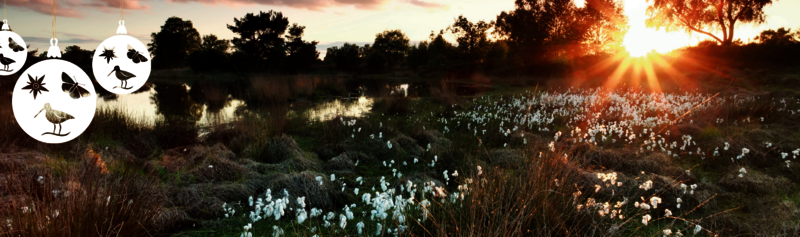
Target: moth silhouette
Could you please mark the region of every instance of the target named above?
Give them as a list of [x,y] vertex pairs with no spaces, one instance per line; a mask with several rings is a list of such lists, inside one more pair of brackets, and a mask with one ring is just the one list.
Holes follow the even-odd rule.
[[139,52],[134,49],[129,49],[128,54],[127,52],[127,57],[137,64],[141,62],[147,62],[148,60],[146,57]]
[[65,92],[69,93],[70,97],[74,99],[79,99],[82,97],[86,97],[90,95],[90,92],[85,89],[79,85],[83,85],[84,84],[79,84],[78,85],[77,80],[74,80],[68,75],[64,72],[62,72],[62,90]]
[[104,47],[104,49],[103,53],[98,56],[100,56],[107,60],[107,63],[110,63],[110,59],[111,60],[117,57],[114,52],[114,47],[113,47],[110,49]]
[[9,48],[10,48],[15,52],[24,51],[25,49],[25,48],[19,45],[10,37],[9,38]]

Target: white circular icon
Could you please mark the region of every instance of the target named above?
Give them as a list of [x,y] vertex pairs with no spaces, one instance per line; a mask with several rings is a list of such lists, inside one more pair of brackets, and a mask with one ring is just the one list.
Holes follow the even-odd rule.
[[23,39],[17,34],[13,32],[4,30],[0,32],[0,75],[5,76],[17,73],[22,67],[26,61],[27,57],[27,47]]
[[105,89],[110,92],[117,94],[129,94],[136,91],[145,84],[151,71],[151,64],[150,55],[145,46],[138,39],[125,35],[117,35],[108,38],[99,45],[93,56],[92,68],[96,81]]
[[92,121],[96,107],[96,94],[92,83],[88,76],[77,66],[67,61],[59,59],[48,59],[35,64],[23,72],[15,85],[12,96],[12,109],[17,122],[28,135],[41,142],[54,144],[67,142],[82,134]]

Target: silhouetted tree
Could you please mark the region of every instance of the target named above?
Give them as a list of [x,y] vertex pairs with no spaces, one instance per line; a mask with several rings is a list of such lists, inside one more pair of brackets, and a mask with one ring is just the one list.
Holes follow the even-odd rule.
[[581,31],[585,31],[581,51],[586,54],[613,53],[622,47],[623,38],[629,29],[628,20],[623,11],[623,3],[618,0],[587,0],[584,7],[579,10]]
[[227,69],[231,69],[232,66],[228,59],[228,55],[227,51],[231,42],[223,39],[218,39],[216,35],[211,34],[204,36],[199,50],[192,52],[189,56],[188,62],[191,69],[196,72],[221,71]]
[[[243,18],[234,18],[234,25],[227,25],[228,29],[239,36],[233,38],[232,42],[237,50],[241,52],[235,59],[252,61],[253,65],[257,68],[267,63],[273,68],[282,68],[286,53],[285,42],[283,36],[288,28],[289,24],[288,18],[283,16],[282,13],[271,10],[267,12],[262,11],[257,15],[248,12]],[[246,62],[237,62],[237,64],[245,64]]]
[[509,52],[507,62],[512,63],[514,67],[532,70],[537,69],[528,66],[539,64],[547,64],[556,59],[562,60],[589,54],[612,50],[615,45],[619,45],[627,28],[627,20],[623,17],[621,3],[611,0],[588,0],[584,8],[578,8],[572,0],[517,0],[514,11],[504,12],[497,16],[494,32],[504,40]]
[[223,39],[219,39],[216,35],[212,34],[208,34],[210,35],[204,35],[202,38],[202,42],[200,48],[200,49],[215,50],[225,52],[227,52],[230,47],[230,40]]
[[412,70],[416,70],[427,65],[428,61],[428,41],[421,41],[419,44],[411,46],[408,51],[407,62],[408,67],[412,69]]
[[295,22],[289,29],[289,34],[285,36],[287,41],[286,46],[288,57],[288,63],[289,67],[288,69],[295,72],[301,70],[306,70],[319,60],[319,53],[316,49],[317,41],[306,42],[301,39],[304,33],[305,26],[300,26]]
[[90,68],[92,60],[93,55],[93,51],[82,49],[76,45],[67,46],[61,58],[64,60],[71,62],[76,65],[82,68]]
[[495,41],[497,42],[492,42],[489,48],[486,56],[484,70],[491,72],[499,72],[504,70],[505,68],[504,66],[506,62],[506,56],[508,52],[507,46],[506,46],[504,41]]
[[431,33],[429,37],[431,41],[428,46],[427,59],[427,67],[431,69],[438,70],[447,70],[451,65],[451,63],[455,57],[456,47],[452,44],[444,39],[443,35],[445,31],[441,30],[438,34]]
[[[374,43],[373,43],[371,52],[373,59],[368,59],[368,65],[371,61],[373,66],[369,68],[377,69],[381,67],[392,66],[398,66],[403,60],[409,47],[409,38],[400,30],[387,30],[377,34]],[[387,65],[378,66],[381,64],[385,64]]]
[[800,36],[800,30],[798,33],[792,34],[790,29],[786,29],[782,27],[774,31],[771,29],[762,31],[759,35],[754,38],[754,40],[760,42],[760,44],[769,45],[788,45],[798,43],[800,43],[800,39],[795,39],[795,34],[799,34],[797,35]]
[[[772,0],[718,0],[696,1],[670,0],[654,0],[652,5],[648,6],[647,11],[648,18],[646,21],[646,25],[657,29],[664,28],[668,31],[676,31],[682,29],[689,33],[696,32],[709,36],[723,45],[729,45],[733,42],[735,26],[737,22],[759,24],[764,23],[766,19],[766,15],[764,11],[764,7],[772,3]],[[721,38],[713,33],[720,30],[723,32]]]
[[347,71],[351,72],[356,70],[360,64],[362,60],[360,52],[360,47],[355,44],[344,43],[344,45],[340,48],[335,46],[327,49],[325,59],[326,63],[334,65],[338,70]]
[[538,63],[543,61],[553,54],[559,53],[555,48],[560,45],[575,43],[580,41],[581,36],[575,23],[578,18],[578,9],[571,0],[517,0],[515,10],[508,12],[503,11],[496,19],[495,32],[500,36],[506,39],[512,54],[512,61],[521,66]]
[[462,15],[460,15],[455,21],[452,26],[448,27],[448,30],[456,36],[456,41],[458,44],[458,48],[464,55],[469,64],[473,64],[480,60],[484,55],[490,43],[488,39],[488,30],[492,28],[494,23],[492,22],[488,23],[482,20],[475,23],[470,22],[467,18]]
[[186,65],[188,55],[200,48],[201,40],[200,35],[193,25],[191,21],[185,21],[178,17],[169,17],[161,28],[160,32],[151,34],[152,41],[148,45],[148,49],[153,56],[152,67],[156,69],[169,69],[182,67]]

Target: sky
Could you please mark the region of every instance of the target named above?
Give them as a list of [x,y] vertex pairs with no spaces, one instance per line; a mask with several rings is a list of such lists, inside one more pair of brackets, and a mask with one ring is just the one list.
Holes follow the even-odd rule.
[[[150,34],[158,31],[168,17],[176,16],[192,22],[201,35],[212,34],[229,40],[235,36],[226,26],[247,13],[272,10],[281,11],[291,22],[306,26],[304,39],[320,41],[318,48],[324,58],[325,49],[332,46],[339,46],[346,42],[361,44],[371,43],[377,33],[391,29],[399,29],[406,33],[413,43],[427,39],[432,30],[438,32],[454,22],[454,18],[463,15],[473,22],[480,20],[491,21],[502,11],[513,10],[515,0],[149,0],[137,1],[125,0],[124,19],[128,34],[141,40],[144,45],[150,42]],[[120,17],[120,0],[56,0],[55,12],[57,16],[56,27],[61,50],[70,45],[77,45],[87,49],[96,49],[103,40],[115,35]],[[47,50],[53,32],[52,21],[52,0],[6,0],[5,17],[14,32],[22,36],[31,49]],[[693,44],[704,38],[698,34],[688,35],[682,32],[673,33],[657,32],[644,26],[644,11],[647,5],[646,0],[625,0],[625,12],[630,18],[631,32],[626,36],[624,45],[666,52],[672,49]],[[739,24],[735,34],[746,42],[763,30],[781,27],[800,29],[800,14],[793,13],[800,8],[800,1],[780,0],[765,8],[768,23],[757,26]]]

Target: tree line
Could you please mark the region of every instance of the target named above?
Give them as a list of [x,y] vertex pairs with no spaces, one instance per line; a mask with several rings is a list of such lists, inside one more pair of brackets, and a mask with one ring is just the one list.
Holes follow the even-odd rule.
[[[248,13],[226,25],[236,36],[231,39],[222,39],[212,34],[201,36],[190,21],[177,17],[169,17],[158,32],[152,32],[148,49],[153,57],[153,70],[189,68],[196,72],[217,71],[239,73],[265,72],[272,73],[302,73],[312,71],[341,71],[353,73],[383,73],[393,71],[411,71],[422,74],[470,74],[476,72],[504,75],[539,74],[569,70],[571,61],[609,56],[622,51],[622,39],[629,29],[621,0],[586,0],[584,6],[578,7],[573,0],[516,0],[514,9],[500,12],[492,21],[471,21],[462,15],[455,18],[452,24],[437,31],[432,31],[427,39],[412,45],[408,36],[398,29],[377,33],[372,44],[359,45],[348,43],[327,49],[323,60],[316,49],[318,42],[304,39],[305,26],[293,23],[279,11]],[[693,32],[711,36],[711,40],[703,42],[690,52],[716,54],[719,50],[709,46],[721,46],[725,52],[760,52],[767,46],[777,55],[785,48],[800,45],[800,32],[789,29],[765,30],[749,44],[733,39],[735,23],[763,23],[766,17],[763,8],[773,0],[711,0],[693,5],[677,0],[655,0],[648,8],[646,24],[650,27]],[[66,47],[62,58],[90,71],[93,52],[74,45]],[[45,58],[45,54],[30,49],[28,65]],[[723,35],[714,35],[713,29],[719,29]],[[730,47],[748,47],[737,51]]]

